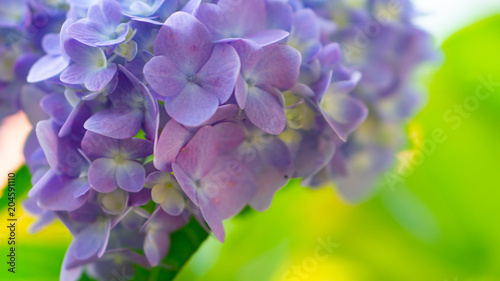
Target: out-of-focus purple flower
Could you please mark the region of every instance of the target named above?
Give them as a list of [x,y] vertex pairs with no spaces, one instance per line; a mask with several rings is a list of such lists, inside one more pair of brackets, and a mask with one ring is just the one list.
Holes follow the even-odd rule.
[[320,40],[320,24],[318,19],[316,15],[313,10],[307,9],[302,9],[294,13],[293,20],[293,30],[288,39],[288,44],[301,52],[303,61],[307,62],[311,60],[314,56],[318,54],[322,47]]
[[[139,231],[146,219],[136,212],[128,212],[117,221],[114,222],[104,214],[98,205],[92,199],[91,201],[79,209],[71,212],[57,212],[59,218],[68,228],[71,232],[74,238],[69,248],[66,253],[61,270],[60,280],[79,280],[84,270],[90,276],[99,280],[109,280],[110,276],[116,277],[115,269],[120,268],[126,270],[128,274],[133,275],[134,271],[133,266],[138,265],[149,270],[150,265],[145,257],[135,252],[142,248],[142,244],[140,241],[144,239],[145,235]],[[123,270],[116,272],[123,273]]]
[[330,130],[313,130],[302,132],[301,137],[300,135],[298,146],[293,156],[294,170],[293,178],[307,178],[312,176],[323,168],[323,167],[329,163],[333,156],[336,149],[335,138],[334,133]]
[[182,216],[172,216],[166,213],[160,208],[158,208],[144,226],[146,233],[146,237],[144,243],[144,252],[150,264],[154,266],[159,265],[161,261],[166,255],[170,247],[170,239],[169,234],[183,226],[186,222]]
[[[26,77],[29,69],[39,56],[31,53],[21,54],[17,50],[11,46],[10,47],[0,48],[0,121],[7,116],[15,113],[19,110],[23,108],[22,92],[26,85]],[[34,112],[40,112],[40,109],[35,107]]]
[[0,11],[0,28],[22,28],[25,26],[31,15],[27,1],[23,0],[5,0],[1,2],[2,8]]
[[138,192],[143,188],[145,180],[145,170],[141,163],[136,160],[144,158],[152,154],[153,146],[151,142],[137,138],[119,140],[110,138],[88,131],[82,141],[82,148],[87,157],[93,159],[88,172],[88,176],[89,182],[93,189],[99,192],[108,193],[119,187],[124,190],[131,192]]
[[73,38],[82,43],[89,46],[96,47],[108,46],[122,43],[126,38],[129,29],[129,25],[121,22],[122,17],[120,5],[114,0],[101,0],[100,4],[95,4],[89,7],[88,11],[87,18],[78,21],[69,26],[67,30],[68,34]]
[[240,65],[237,54],[233,48],[226,44],[213,44],[208,31],[205,26],[192,16],[186,13],[179,12],[172,15],[161,29],[155,42],[154,51],[156,56],[147,63],[144,68],[144,75],[151,87],[159,94],[165,97],[165,107],[168,114],[174,119],[183,125],[194,126],[200,125],[211,117],[215,112],[220,104],[226,103],[233,91]]
[[177,8],[177,1],[153,0],[120,0],[119,3],[124,14],[130,16],[144,17],[148,17],[154,14],[165,2],[170,5],[175,5],[174,9]]
[[[149,264],[145,257],[138,254],[128,249],[117,249],[108,251],[97,261],[91,264],[86,267],[89,276],[98,280],[113,280],[117,278],[130,278],[134,276],[136,271],[134,266],[139,265],[144,268],[149,269]],[[64,279],[70,281],[72,280]]]
[[36,233],[47,227],[47,225],[51,223],[57,218],[53,211],[39,207],[37,201],[37,197],[34,198],[28,198],[24,200],[22,204],[23,208],[31,214],[37,216],[36,222],[29,226],[29,233]]
[[106,250],[109,241],[109,237],[111,230],[111,220],[103,214],[95,203],[87,203],[84,208],[78,209],[72,212],[62,213],[58,213],[59,218],[68,228],[73,236],[73,239],[66,253],[63,264],[63,268],[67,270],[78,267],[103,256]]
[[10,89],[9,88],[9,84],[0,81],[0,121],[1,121],[6,117],[15,113],[18,111],[17,97],[14,92]]
[[350,80],[333,83],[327,90],[325,94],[320,97],[319,102],[319,109],[329,124],[332,128],[342,140],[346,141],[349,134],[351,134],[366,118],[368,114],[368,110],[365,104],[360,100],[354,97],[349,96],[349,92],[356,86],[360,78],[360,73],[354,73]]
[[70,5],[75,6],[80,8],[84,8],[87,9],[91,6],[95,4],[97,4],[102,0],[66,0]]
[[30,69],[27,79],[28,82],[33,83],[39,82],[55,76],[59,74],[70,65],[70,58],[64,48],[64,43],[68,38],[66,31],[67,27],[73,22],[70,18],[62,25],[60,34],[48,34],[43,37],[42,42],[42,47],[46,55],[40,58]]
[[255,210],[264,211],[270,207],[275,192],[285,185],[292,176],[292,162],[290,150],[284,142],[276,136],[270,135],[260,130],[248,121],[244,121],[245,132],[244,130],[245,139],[238,147],[235,151],[236,158],[251,171],[257,183],[257,190],[249,203]]

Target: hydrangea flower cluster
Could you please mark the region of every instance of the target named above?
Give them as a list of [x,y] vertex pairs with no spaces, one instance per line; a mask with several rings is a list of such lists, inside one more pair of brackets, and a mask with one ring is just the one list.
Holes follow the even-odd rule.
[[[84,270],[97,280],[111,280],[110,268],[126,265],[132,270],[134,264],[147,268],[159,266],[171,247],[169,235],[194,217],[221,242],[225,239],[223,220],[233,217],[248,205],[257,211],[265,211],[271,204],[274,194],[292,178],[301,178],[304,186],[318,187],[334,181],[344,198],[355,200],[367,193],[374,181],[388,165],[401,144],[402,125],[419,103],[419,95],[411,86],[411,74],[417,65],[432,57],[428,36],[412,24],[413,9],[407,0],[369,0],[356,2],[345,0],[71,0],[61,1],[25,0],[3,0],[0,17],[0,46],[0,118],[23,109],[35,128],[25,144],[25,158],[32,175],[33,186],[24,207],[40,217],[32,229],[36,231],[56,219],[62,221],[74,237],[64,259],[60,280],[78,280]],[[153,212],[144,206],[155,205]]]

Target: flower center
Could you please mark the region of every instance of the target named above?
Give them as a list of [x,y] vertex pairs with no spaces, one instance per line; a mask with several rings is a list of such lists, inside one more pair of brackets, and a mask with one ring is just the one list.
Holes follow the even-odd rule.
[[246,80],[246,82],[248,86],[248,87],[252,87],[255,86],[256,82],[253,78],[250,78]]
[[143,111],[146,110],[145,100],[141,97],[139,96],[140,94],[139,92],[138,94],[136,90],[136,94],[132,96],[131,101],[132,107]]
[[197,77],[196,74],[190,74],[187,76],[187,80],[190,82],[195,83],[197,81]]
[[101,68],[105,67],[105,63],[104,60],[100,60],[97,62],[97,66],[100,68]]
[[123,155],[121,153],[117,154],[114,158],[114,161],[118,164],[119,164],[123,163],[125,159]]

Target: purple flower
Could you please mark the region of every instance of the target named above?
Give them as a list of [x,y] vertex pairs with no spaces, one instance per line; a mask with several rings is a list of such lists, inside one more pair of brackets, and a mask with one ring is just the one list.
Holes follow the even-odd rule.
[[128,212],[115,222],[104,214],[101,209],[96,203],[92,201],[72,212],[57,212],[59,218],[71,232],[74,238],[66,253],[61,271],[61,280],[79,280],[85,268],[88,275],[99,280],[109,280],[112,276],[116,267],[125,268],[131,274],[134,272],[133,265],[138,265],[149,270],[150,266],[145,257],[132,251],[132,249],[137,250],[143,246],[140,242],[146,236],[138,231],[146,219],[134,212]]
[[121,189],[116,189],[109,193],[101,193],[97,194],[97,202],[101,208],[104,212],[111,216],[118,216],[126,212],[128,200],[128,193]]
[[28,194],[30,198],[35,198],[38,206],[44,209],[54,211],[70,211],[75,210],[84,205],[88,198],[88,194],[87,192],[90,187],[86,177],[73,177],[65,175],[57,175],[51,168],[39,181],[38,180]]
[[329,88],[325,94],[320,99],[319,105],[321,112],[331,127],[343,141],[347,140],[348,135],[361,125],[368,115],[368,110],[365,104],[360,100],[354,97],[349,96],[348,94],[360,79],[360,74],[355,72],[350,80],[334,83]]
[[151,142],[136,138],[120,140],[110,138],[88,131],[82,141],[82,148],[84,152],[89,158],[94,159],[91,164],[88,173],[89,182],[93,189],[99,192],[108,193],[113,191],[118,187],[126,191],[133,192],[138,192],[143,188],[145,180],[145,170],[141,163],[136,160],[144,158],[152,154],[153,146]]
[[25,85],[21,88],[20,97],[20,104],[22,109],[26,114],[31,124],[35,127],[38,122],[44,120],[51,118],[40,106],[41,101],[47,94],[45,91],[39,88],[34,85]]
[[[155,152],[154,164],[157,169],[161,171],[168,172],[172,171],[171,165],[174,161],[180,151],[191,139],[200,128],[198,127],[187,127],[180,124],[174,120],[170,120],[164,127],[158,140]],[[235,118],[238,113],[238,107],[233,104],[225,104],[227,105],[220,106],[214,115],[214,116],[201,125],[213,125],[221,134],[222,141],[224,146],[220,148],[227,152],[235,148],[244,140],[245,136],[241,128],[234,128],[235,125],[231,122],[222,122]],[[231,128],[231,132],[223,133],[226,128]]]
[[[336,137],[332,131],[322,129],[324,130],[312,130],[303,132],[299,139],[299,143],[295,153],[293,156],[294,170],[293,178],[307,178],[314,175],[329,163],[335,153],[336,147],[335,143]],[[327,126],[324,123],[323,126]]]
[[210,227],[214,234],[220,241],[224,241],[225,236],[223,227],[222,220],[229,218],[240,212],[253,196],[256,190],[256,183],[250,171],[237,160],[227,155],[219,155],[220,137],[216,129],[209,126],[200,129],[196,134],[180,152],[172,166],[174,174],[181,187],[191,201],[200,208],[201,214]]
[[[327,168],[334,169],[338,171],[344,170],[343,173],[337,172],[334,178],[337,184],[337,190],[342,198],[350,202],[358,202],[365,199],[373,193],[373,187],[383,171],[387,169],[392,162],[393,152],[388,148],[378,145],[369,144],[364,147],[358,147],[354,153],[349,153],[348,158],[342,155],[336,162],[332,161]],[[342,169],[338,169],[338,165],[342,165]],[[346,153],[338,151],[341,154]],[[362,176],[355,176],[357,175],[364,175]]]
[[64,43],[68,38],[66,31],[68,26],[73,22],[70,18],[62,25],[60,34],[48,34],[43,37],[42,43],[42,47],[46,54],[46,55],[40,58],[31,68],[28,75],[27,80],[30,83],[36,83],[53,77],[59,74],[70,65],[70,59],[64,48]]
[[53,93],[44,96],[40,102],[40,106],[42,110],[51,116],[51,120],[55,123],[62,126],[66,121],[73,108],[71,106],[67,101],[63,93]]
[[61,127],[53,122],[48,120],[37,123],[36,134],[46,157],[48,163],[54,172],[59,175],[67,175],[73,177],[79,176],[83,168],[86,164],[86,161],[78,150],[80,146],[79,141],[72,136],[59,137],[58,134]]
[[23,28],[31,16],[28,4],[24,1],[18,0],[3,0],[1,6],[2,4],[2,8],[0,11],[0,28]]
[[12,91],[11,85],[8,84],[0,81],[0,122],[6,117],[17,112],[19,110],[17,96],[15,91]]
[[[381,24],[376,36],[368,36],[370,43],[358,49],[359,30],[375,22],[381,22],[379,10],[390,4],[388,0],[372,0],[360,5],[346,5],[345,1],[309,0],[73,0],[50,2],[43,0],[4,0],[0,13],[0,92],[0,119],[22,109],[36,128],[27,139],[24,152],[34,185],[25,206],[40,217],[33,229],[39,229],[57,218],[65,224],[74,238],[66,254],[61,271],[61,280],[78,281],[83,273],[98,280],[114,279],[112,270],[125,269],[132,275],[137,264],[143,268],[162,267],[170,247],[170,236],[193,216],[220,241],[226,239],[222,221],[237,214],[247,205],[259,211],[268,209],[275,194],[292,178],[302,178],[301,184],[313,188],[335,181],[340,196],[354,202],[370,194],[370,188],[401,146],[403,137],[398,128],[411,114],[419,100],[408,81],[416,65],[431,56],[428,36],[411,23],[413,12],[409,1],[403,1],[399,11]],[[40,28],[38,18],[48,12],[47,24]],[[11,35],[29,35],[31,39],[11,41]]]
[[[38,58],[38,56],[28,52],[24,54],[20,54],[18,49],[13,46],[5,47],[0,46],[0,121],[7,116],[16,113],[19,109],[23,110],[25,104],[23,103],[22,96],[25,91],[26,83],[26,77],[29,69]],[[40,112],[40,108],[35,104],[31,106],[34,112]]]
[[277,29],[284,30],[290,32],[292,28],[293,20],[293,9],[288,3],[279,1],[266,1],[267,19],[267,29]]
[[317,16],[312,10],[308,9],[303,9],[295,12],[293,22],[293,30],[288,39],[288,44],[301,52],[303,61],[306,62],[310,61],[322,48],[321,42],[319,41],[320,37],[320,24]]
[[250,45],[241,41],[232,43],[237,51],[241,61],[241,71],[236,85],[235,94],[236,100],[240,108],[244,109],[246,115],[250,121],[265,132],[276,135],[280,133],[284,130],[286,123],[283,100],[280,90],[287,90],[294,86],[299,74],[299,69],[301,58],[300,53],[294,49],[290,47],[282,45],[270,45],[257,50],[253,49]]
[[249,203],[253,208],[260,211],[264,211],[270,207],[273,196],[279,189],[286,185],[292,174],[292,162],[290,150],[283,141],[276,136],[270,135],[260,130],[248,121],[244,124],[245,130],[244,135],[246,135],[245,139],[238,147],[235,152],[237,159],[247,167],[252,172],[257,184],[257,188],[256,192]]
[[224,42],[229,42],[241,39],[255,47],[264,46],[275,43],[287,37],[289,32],[277,29],[266,29],[267,21],[266,15],[267,13],[265,0],[241,1],[221,0],[216,4],[206,3],[201,5],[196,16],[208,29],[212,35],[212,39]]
[[87,18],[77,21],[68,27],[67,31],[70,36],[80,42],[89,46],[96,47],[100,47],[114,45],[121,43],[125,40],[128,33],[129,27],[127,23],[121,23],[122,16],[120,6],[115,0],[103,0],[98,4],[92,5],[88,10]]
[[[111,228],[111,220],[100,212],[100,208],[94,203],[88,203],[76,210],[71,212],[62,212],[58,213],[59,219],[63,222],[73,235],[73,239],[66,253],[63,263],[63,268],[61,276],[71,273],[71,275],[79,275],[79,270],[74,270],[72,273],[71,270],[79,267],[87,263],[95,260],[103,256],[108,245]],[[69,269],[71,272],[64,272]]]
[[145,223],[144,227],[146,231],[146,237],[144,243],[144,252],[149,262],[153,266],[157,266],[166,255],[170,247],[170,239],[169,234],[182,227],[186,222],[183,216],[172,216],[166,213],[159,207],[153,214],[149,220]]
[[36,233],[43,229],[51,223],[56,219],[56,217],[53,211],[39,207],[37,201],[37,197],[33,198],[28,198],[23,201],[22,204],[23,209],[29,212],[29,213],[38,217],[36,221],[30,225],[29,230],[30,233]]
[[84,84],[87,89],[91,91],[99,91],[104,89],[113,78],[117,70],[116,64],[112,63],[108,63],[106,56],[103,51],[99,48],[90,47],[70,38],[64,44],[64,48],[71,59],[74,63],[65,70],[60,77],[61,81],[68,84]]
[[150,86],[159,94],[165,97],[165,107],[168,114],[179,123],[189,126],[198,126],[210,118],[216,111],[219,105],[225,103],[232,94],[240,66],[237,54],[233,48],[226,44],[213,44],[208,31],[205,26],[192,16],[183,12],[178,12],[169,17],[165,24],[160,30],[154,45],[154,51],[156,56],[147,63],[144,68],[144,75]]
[[138,133],[141,128],[144,128],[147,138],[152,141],[156,138],[157,126],[159,111],[158,105],[151,95],[148,89],[133,75],[121,65],[119,67],[121,71],[118,76],[118,87],[108,97],[111,101],[113,106],[109,109],[105,109],[96,113],[85,122],[85,128],[90,131],[112,138],[125,139],[133,137]]
[[366,118],[368,114],[368,110],[366,106],[360,99],[350,96],[350,92],[357,86],[361,78],[360,72],[352,72],[341,65],[340,60],[340,48],[338,44],[332,43],[322,48],[307,64],[303,64],[301,68],[301,75],[298,80],[308,85],[299,84],[293,89],[297,94],[301,96],[312,106],[314,111],[322,115],[330,126],[344,142],[348,137]]
[[64,210],[68,211],[77,209],[85,203],[88,197],[88,192],[90,186],[85,173],[88,166],[87,162],[79,151],[79,142],[75,140],[76,136],[74,135],[59,137],[58,133],[61,127],[50,120],[38,122],[36,129],[36,133],[41,147],[42,148],[50,168],[34,185],[29,194],[30,197],[36,197],[39,206],[45,209],[57,211]]
[[[128,249],[114,249],[105,253],[102,258],[90,264],[86,268],[89,276],[98,280],[117,280],[117,278],[123,278],[123,279],[135,276],[135,270],[134,266],[138,265],[149,270],[150,266],[145,257],[134,252]],[[60,279],[65,280],[72,281],[67,279]]]
[[159,171],[157,171],[150,174],[146,179],[145,183],[146,187],[151,188],[151,196],[153,201],[161,206],[162,209],[168,214],[173,216],[177,216],[181,214],[185,207],[185,200],[183,196],[182,191],[179,185],[175,179],[171,174]]
[[130,16],[144,17],[148,17],[152,15],[166,2],[170,5],[175,5],[174,9],[177,8],[177,1],[153,0],[120,0],[119,3],[121,7],[124,14]]
[[158,139],[154,161],[155,166],[158,170],[166,172],[171,172],[172,170],[171,165],[174,161],[180,151],[188,142],[194,135],[194,133],[174,120],[170,120],[165,126],[162,131],[162,133]]

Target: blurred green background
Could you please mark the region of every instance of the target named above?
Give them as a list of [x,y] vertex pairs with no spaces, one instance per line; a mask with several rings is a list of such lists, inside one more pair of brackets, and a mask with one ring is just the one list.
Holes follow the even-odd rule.
[[[226,222],[227,240],[223,245],[211,236],[183,269],[176,280],[181,281],[208,280],[236,280],[240,281],[291,280],[341,281],[345,280],[410,281],[487,281],[500,280],[500,185],[498,180],[500,148],[500,16],[494,16],[461,30],[443,43],[444,61],[438,72],[425,70],[423,85],[429,88],[428,104],[407,127],[410,140],[409,148],[398,155],[399,165],[386,175],[396,180],[394,185],[382,184],[375,196],[360,205],[352,206],[340,201],[333,188],[314,190],[303,188],[294,182],[278,192],[270,209],[263,213],[248,211]],[[72,237],[59,222],[39,233],[30,236],[26,229],[34,219],[18,210],[18,258],[15,279],[4,268],[0,272],[0,280],[57,280],[65,250]],[[482,100],[475,97],[478,87],[481,94],[491,94]],[[436,142],[432,136],[439,131],[444,141]],[[0,253],[6,253],[6,243],[2,242]],[[0,221],[6,221],[5,212],[1,212]],[[1,230],[1,241],[5,241],[5,231]],[[434,149],[429,149],[429,142],[434,142]],[[486,86],[484,80],[495,81]]]

